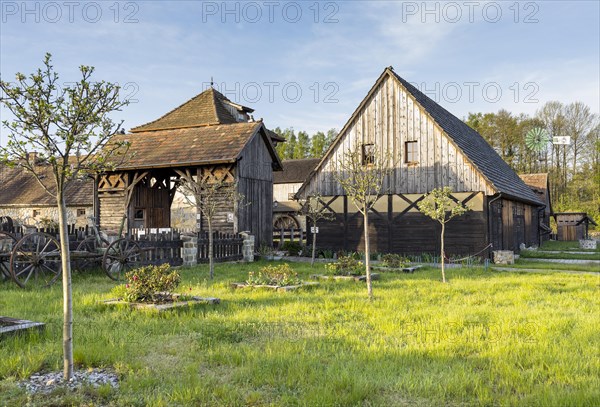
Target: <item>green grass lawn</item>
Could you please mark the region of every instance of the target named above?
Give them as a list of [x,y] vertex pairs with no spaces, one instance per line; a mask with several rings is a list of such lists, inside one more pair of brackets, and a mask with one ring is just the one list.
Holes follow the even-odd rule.
[[558,270],[556,271],[565,270],[572,271],[595,272],[600,272],[600,267],[596,265],[584,264],[574,264],[552,263],[535,261],[521,260],[516,260],[515,264],[507,265],[492,265],[492,267],[502,267],[519,268],[530,269],[553,270]]
[[[594,252],[594,250],[588,249],[580,249],[579,241],[554,241],[551,240],[544,242],[540,249],[542,250],[559,251],[587,251]],[[600,245],[597,246],[596,252],[600,252]]]
[[[525,274],[474,269],[448,270],[449,284],[441,284],[439,270],[426,268],[412,274],[388,273],[374,283],[375,301],[367,301],[365,283],[325,281],[317,288],[285,293],[262,290],[231,290],[229,282],[245,280],[247,272],[267,263],[248,265],[217,265],[215,281],[207,281],[207,267],[184,270],[181,292],[220,297],[223,303],[159,314],[102,306],[98,301],[109,298],[114,283],[99,273],[74,277],[75,359],[79,368],[110,367],[117,371],[121,379],[120,389],[84,389],[74,393],[58,392],[48,396],[28,396],[15,383],[40,370],[61,369],[61,293],[59,285],[42,291],[21,290],[8,283],[0,283],[0,314],[48,323],[45,334],[0,339],[0,405],[86,405],[169,406],[177,405],[236,406],[441,406],[475,405],[600,406],[600,371],[599,277],[587,275],[551,274]],[[302,277],[325,271],[302,264],[292,264]]]
[[521,250],[519,255],[523,258],[531,258],[554,259],[567,259],[590,260],[600,260],[600,252],[593,252],[582,254],[584,253],[571,253],[567,252],[555,253],[549,253],[541,251],[535,250]]

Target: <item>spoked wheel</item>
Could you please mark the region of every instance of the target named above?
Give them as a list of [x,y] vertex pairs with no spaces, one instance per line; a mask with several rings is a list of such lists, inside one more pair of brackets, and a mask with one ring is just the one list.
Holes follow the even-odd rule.
[[6,279],[11,279],[10,266],[10,255],[12,251],[17,240],[13,235],[7,232],[0,231],[0,281]]
[[142,257],[142,251],[138,243],[127,238],[122,238],[110,244],[103,257],[102,264],[104,270],[109,277],[114,280],[122,280],[126,272],[141,265]]
[[72,257],[72,264],[74,268],[80,271],[91,269],[100,266],[102,262],[102,246],[105,250],[109,243],[107,241],[105,246],[103,240],[101,248],[98,243],[96,236],[90,236],[79,243],[76,249],[77,255]]
[[34,233],[25,236],[17,242],[13,249],[10,260],[10,270],[12,279],[22,288],[29,284],[37,284],[45,286],[49,286],[57,280],[61,273],[61,268],[60,247],[58,241],[53,237],[44,233]]

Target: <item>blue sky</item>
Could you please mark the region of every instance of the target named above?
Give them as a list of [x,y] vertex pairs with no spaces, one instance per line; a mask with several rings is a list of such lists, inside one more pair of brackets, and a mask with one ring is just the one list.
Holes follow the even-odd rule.
[[263,117],[268,127],[290,127],[311,132],[342,127],[384,68],[392,65],[401,76],[415,84],[461,119],[473,111],[490,112],[505,108],[513,112],[533,114],[546,100],[583,101],[595,112],[600,112],[600,1],[479,2],[345,1],[303,1],[211,2],[189,1],[27,2],[2,0],[0,30],[0,70],[3,80],[11,80],[15,72],[30,73],[40,65],[45,51],[53,53],[55,67],[65,82],[75,79],[79,64],[96,66],[96,78],[121,83],[124,94],[133,99],[130,106],[112,116],[129,128],[151,121],[204,90],[213,76],[216,87],[233,100],[256,109],[255,118]]

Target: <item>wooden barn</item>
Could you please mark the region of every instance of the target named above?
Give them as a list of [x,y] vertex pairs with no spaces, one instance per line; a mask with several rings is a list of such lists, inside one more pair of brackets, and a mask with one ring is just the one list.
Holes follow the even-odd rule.
[[540,225],[540,236],[541,242],[549,239],[551,234],[550,220],[553,215],[551,203],[551,197],[548,173],[536,173],[532,174],[520,174],[519,176],[532,190],[539,198],[541,202],[545,205],[543,211],[540,211],[539,219]]
[[306,232],[306,226],[305,217],[298,214],[302,207],[295,198],[296,193],[309,176],[321,159],[310,158],[308,159],[298,159],[286,160],[282,162],[282,171],[274,173],[273,189],[274,205],[273,212],[274,210],[273,220],[275,232],[281,229],[288,229],[293,228],[297,230],[301,229]]
[[296,194],[300,199],[316,194],[323,196],[328,210],[335,214],[335,220],[319,223],[319,246],[323,248],[351,250],[363,250],[363,233],[362,217],[332,176],[334,165],[344,157],[344,152],[358,144],[367,155],[374,145],[380,153],[389,152],[397,165],[386,181],[385,190],[390,192],[376,203],[370,216],[370,239],[373,251],[405,253],[438,252],[440,226],[417,211],[417,203],[432,189],[447,186],[453,189],[455,199],[470,206],[472,211],[449,222],[446,231],[446,247],[449,254],[472,254],[502,249],[519,251],[519,244],[534,245],[539,243],[539,218],[543,205],[537,196],[501,158],[478,133],[399,76],[389,66],[381,75],[345,125],[309,178]]
[[[170,209],[182,174],[190,174],[209,181],[224,182],[236,187],[245,200],[241,206],[224,198],[214,219],[214,230],[229,233],[249,231],[255,236],[257,245],[272,243],[272,231],[273,171],[282,168],[273,143],[277,141],[261,120],[255,122],[249,114],[254,110],[232,102],[214,89],[210,88],[155,121],[132,129],[130,134],[115,135],[113,141],[126,141],[130,143],[128,159],[117,167],[116,171],[104,174],[98,178],[97,191],[100,226],[104,229],[118,230],[123,220],[123,214],[127,215],[125,228],[170,228]],[[198,216],[198,226],[200,230],[206,230],[205,220]]]
[[593,219],[586,214],[588,213],[578,212],[563,212],[554,214],[557,226],[557,240],[562,241],[574,241],[582,239],[587,239],[589,236],[589,224],[597,226]]
[[[18,166],[14,167],[0,166],[0,217],[7,217],[12,219],[15,223],[33,226],[50,226],[58,223],[58,213],[56,199],[47,193],[31,173]],[[83,178],[69,184],[65,191],[65,197],[67,209],[67,218],[69,223],[82,227],[86,226],[89,222],[88,217],[94,214],[93,200],[94,182],[92,178]],[[38,170],[45,185],[51,192],[56,190],[50,166],[39,161]]]

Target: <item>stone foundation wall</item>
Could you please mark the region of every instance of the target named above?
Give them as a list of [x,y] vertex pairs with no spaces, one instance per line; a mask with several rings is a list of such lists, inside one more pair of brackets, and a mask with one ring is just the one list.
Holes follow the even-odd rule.
[[514,264],[514,252],[512,251],[508,251],[503,250],[499,251],[493,251],[493,260],[495,264]]
[[579,240],[580,249],[590,249],[595,250],[597,247],[597,241],[594,239],[583,239]]

